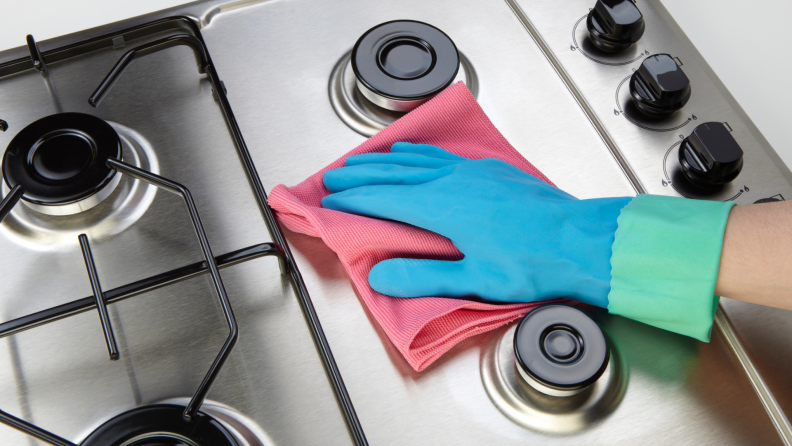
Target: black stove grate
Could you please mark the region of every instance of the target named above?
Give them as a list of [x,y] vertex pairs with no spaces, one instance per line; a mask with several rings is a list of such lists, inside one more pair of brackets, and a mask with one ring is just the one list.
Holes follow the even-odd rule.
[[[208,392],[233,348],[238,334],[236,322],[218,269],[262,256],[273,255],[278,257],[282,274],[289,276],[305,318],[355,445],[368,445],[367,441],[302,278],[284,237],[266,200],[266,194],[231,108],[224,86],[216,71],[198,26],[190,17],[175,16],[152,21],[50,50],[41,53],[31,35],[27,40],[31,56],[0,64],[0,78],[31,69],[46,73],[46,62],[52,63],[102,48],[117,47],[118,42],[136,39],[164,31],[182,30],[188,33],[174,35],[142,45],[125,53],[101,83],[89,100],[90,105],[96,107],[128,65],[136,58],[178,45],[187,45],[194,51],[199,72],[206,74],[213,88],[213,94],[219,105],[260,211],[274,242],[261,244],[214,258],[192,196],[186,187],[162,177],[114,159],[108,161],[108,166],[116,171],[179,195],[184,199],[204,255],[204,261],[182,267],[105,292],[101,289],[87,237],[83,234],[79,238],[94,295],[0,324],[0,337],[4,337],[57,320],[97,308],[111,359],[118,359],[118,353],[110,320],[107,316],[106,305],[202,274],[210,274],[229,327],[229,335],[202,382],[182,414],[186,421],[194,420]],[[71,442],[0,410],[0,421],[38,439],[57,446],[77,446]],[[15,186],[0,203],[0,223],[24,194],[22,186]],[[5,131],[8,124],[0,119],[0,128]]]

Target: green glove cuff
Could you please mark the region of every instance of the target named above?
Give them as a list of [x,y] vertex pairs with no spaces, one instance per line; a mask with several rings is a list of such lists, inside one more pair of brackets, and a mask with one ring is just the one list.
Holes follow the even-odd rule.
[[719,297],[714,295],[726,223],[734,202],[716,202],[642,194],[635,197],[620,213],[611,256],[611,288],[608,298],[610,312],[660,328],[709,342],[713,320]]

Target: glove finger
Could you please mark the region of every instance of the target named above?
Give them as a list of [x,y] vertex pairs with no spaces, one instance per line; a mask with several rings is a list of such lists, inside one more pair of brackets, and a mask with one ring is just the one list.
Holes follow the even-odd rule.
[[354,155],[347,157],[345,163],[346,166],[354,166],[364,164],[390,164],[399,165],[407,167],[435,168],[440,168],[459,163],[466,160],[452,160],[428,157],[423,155],[408,153],[365,153],[367,154]]
[[335,169],[325,172],[323,176],[323,182],[326,188],[332,192],[339,192],[357,187],[375,185],[412,185],[425,183],[447,175],[451,171],[440,169],[432,169],[413,167],[407,167],[390,164],[365,164]]
[[453,154],[439,147],[425,144],[414,144],[406,142],[397,142],[392,145],[391,149],[391,153],[410,153],[417,154],[433,158],[457,161],[468,161],[469,159]]
[[389,296],[405,298],[435,296],[444,296],[459,297],[475,294],[476,290],[472,288],[472,283],[469,279],[465,261],[447,261],[397,258],[383,261],[374,266],[369,273],[369,284],[375,291]]
[[329,195],[322,199],[323,208],[354,214],[399,221],[437,232],[431,225],[431,219],[427,216],[434,215],[437,206],[431,198],[416,189],[422,186],[374,185],[358,187]]

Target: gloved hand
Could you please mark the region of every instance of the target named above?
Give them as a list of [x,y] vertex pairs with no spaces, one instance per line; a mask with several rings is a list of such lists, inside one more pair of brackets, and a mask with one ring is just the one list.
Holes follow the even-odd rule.
[[466,257],[459,261],[447,261],[412,259],[391,259],[379,263],[369,272],[369,283],[377,292],[396,297],[446,296],[451,297],[478,297],[484,300],[511,303],[551,299],[562,297],[607,308],[611,277],[611,251],[620,211],[633,197],[580,200],[501,160],[495,159],[468,160],[434,146],[395,143],[390,152],[349,156],[344,167],[326,172],[323,178],[325,186],[333,193],[322,200],[323,207],[350,213],[400,221],[432,231],[449,238]]

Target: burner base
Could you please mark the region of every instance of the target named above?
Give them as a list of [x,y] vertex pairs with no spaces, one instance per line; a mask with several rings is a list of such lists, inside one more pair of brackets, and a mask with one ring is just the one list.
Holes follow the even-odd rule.
[[213,418],[203,413],[199,412],[192,422],[186,422],[182,417],[185,407],[167,404],[158,404],[134,409],[109,420],[92,433],[82,442],[80,446],[158,446],[162,445],[185,446],[240,446],[240,444],[222,424]]

